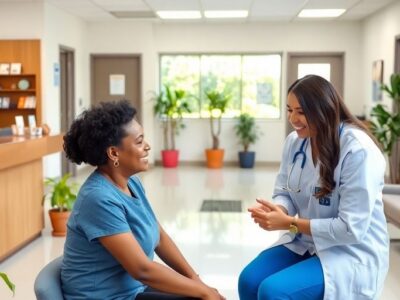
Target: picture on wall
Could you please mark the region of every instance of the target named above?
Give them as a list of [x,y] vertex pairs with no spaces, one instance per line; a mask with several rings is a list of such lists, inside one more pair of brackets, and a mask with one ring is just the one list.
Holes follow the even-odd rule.
[[382,93],[381,86],[383,83],[383,60],[377,60],[373,62],[372,73],[372,99],[374,102],[381,101],[382,99]]
[[8,63],[0,63],[0,75],[8,75],[10,72],[10,64]]
[[10,70],[10,74],[21,74],[22,64],[20,63],[11,63]]

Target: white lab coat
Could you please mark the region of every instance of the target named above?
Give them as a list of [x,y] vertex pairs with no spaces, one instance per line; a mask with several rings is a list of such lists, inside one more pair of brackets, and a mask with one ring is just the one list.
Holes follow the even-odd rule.
[[[385,161],[381,152],[371,139],[362,131],[346,123],[340,136],[340,155],[339,162],[334,172],[336,187],[329,198],[320,201],[313,196],[316,186],[319,186],[319,166],[314,166],[309,142],[306,143],[306,161],[300,181],[301,192],[297,193],[284,190],[287,184],[287,179],[294,155],[300,149],[300,145],[303,140],[298,137],[295,131],[286,138],[281,166],[275,185],[273,197],[275,203],[284,206],[291,216],[298,214],[300,218],[311,219],[310,223],[312,236],[301,234],[294,236],[288,233],[283,236],[277,244],[283,244],[288,248],[299,254],[303,254],[307,251],[318,254],[323,268],[325,286],[324,299],[328,300],[347,299],[345,300],[377,299],[383,287],[384,280],[388,270],[389,250],[389,241],[386,221],[383,210],[382,195],[382,190],[384,182]],[[297,188],[302,155],[297,160],[290,178],[290,188]],[[287,243],[288,234],[291,238],[291,242]]]

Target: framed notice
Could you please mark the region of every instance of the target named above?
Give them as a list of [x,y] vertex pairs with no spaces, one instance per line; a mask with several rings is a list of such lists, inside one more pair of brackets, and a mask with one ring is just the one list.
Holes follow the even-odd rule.
[[110,74],[109,79],[109,83],[110,95],[125,95],[125,75],[121,74]]
[[21,63],[11,63],[10,70],[10,74],[21,74],[21,71],[22,67]]
[[8,63],[0,63],[0,74],[2,75],[6,75],[10,74],[10,64]]
[[373,62],[372,71],[372,99],[374,102],[381,101],[382,99],[382,92],[381,87],[383,83],[383,60],[377,60]]

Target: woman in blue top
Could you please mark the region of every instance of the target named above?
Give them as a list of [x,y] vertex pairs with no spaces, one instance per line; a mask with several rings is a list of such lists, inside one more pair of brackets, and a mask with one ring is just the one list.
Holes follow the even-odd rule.
[[289,89],[287,105],[288,118],[295,131],[288,136],[285,142],[281,166],[276,181],[273,196],[274,203],[257,198],[258,204],[249,209],[251,216],[260,227],[266,230],[290,230],[278,242],[275,246],[260,253],[242,272],[239,278],[239,292],[241,300],[260,299],[344,299],[348,300],[377,299],[382,288],[388,268],[388,236],[382,201],[382,190],[384,182],[385,160],[374,139],[362,124],[352,116],[333,86],[320,76],[310,75],[296,81]]
[[[82,299],[127,299],[131,300],[166,299],[198,299],[217,300],[224,299],[216,290],[205,285],[184,258],[174,243],[158,222],[150,206],[139,178],[133,175],[148,169],[148,154],[151,146],[145,141],[142,127],[134,120],[136,111],[127,101],[112,103],[105,103],[84,112],[73,124],[64,138],[64,149],[68,158],[78,164],[85,162],[97,167],[82,186],[68,222],[68,228],[61,274],[63,292],[65,300]],[[153,261],[154,251],[170,268]]]

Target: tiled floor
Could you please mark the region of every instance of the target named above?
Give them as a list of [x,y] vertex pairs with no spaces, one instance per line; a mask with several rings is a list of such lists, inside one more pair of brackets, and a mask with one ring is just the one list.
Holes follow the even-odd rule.
[[[260,167],[253,170],[246,170],[233,167],[225,167],[220,170],[212,170],[201,167],[185,167],[175,169],[165,169],[157,167],[141,175],[146,189],[147,194],[162,225],[173,238],[189,261],[205,281],[219,289],[229,300],[234,300],[238,299],[236,288],[237,284],[237,277],[243,267],[259,252],[277,240],[279,233],[262,231],[252,221],[244,209],[253,203],[256,197],[270,198],[277,169],[273,168]],[[0,283],[0,299],[30,300],[35,299],[33,291],[33,283],[36,275],[43,266],[52,259],[60,255],[63,250],[64,238],[52,238],[46,217],[46,226],[42,236],[5,261],[0,266],[0,271],[7,272],[17,286],[15,297]],[[400,242],[391,246],[391,264],[389,273],[381,299],[386,300],[399,299],[400,289],[399,283],[400,273]],[[242,200],[243,213],[205,212],[200,212],[201,204],[204,199],[213,200]],[[78,177],[78,181],[83,181],[87,174],[87,172]],[[393,228],[393,234],[398,234],[398,230]]]

